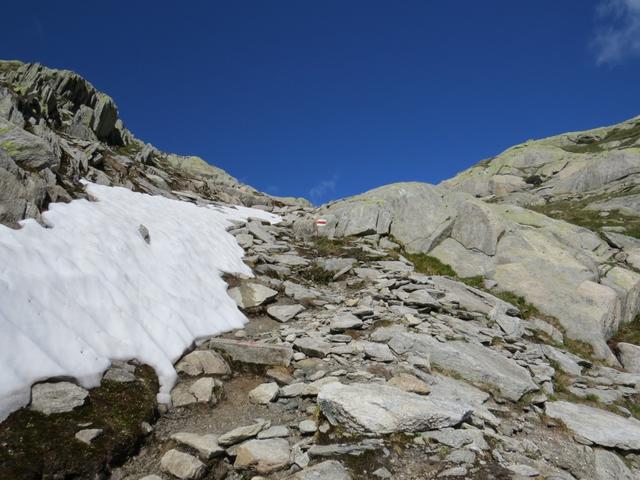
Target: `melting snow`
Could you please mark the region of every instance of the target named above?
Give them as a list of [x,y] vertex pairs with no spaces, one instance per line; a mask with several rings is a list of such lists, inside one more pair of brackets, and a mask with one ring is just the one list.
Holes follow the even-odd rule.
[[[161,385],[159,400],[166,403],[177,375],[172,365],[196,339],[240,327],[247,321],[227,293],[227,286],[220,276],[222,272],[251,275],[251,271],[242,261],[243,251],[225,229],[232,219],[258,217],[274,222],[280,218],[263,211],[241,207],[199,207],[193,204],[133,192],[129,190],[88,184],[87,191],[99,201],[76,200],[68,204],[52,204],[43,217],[49,228],[44,228],[32,220],[23,221],[20,231],[0,226],[0,420],[30,401],[30,385],[51,377],[74,377],[85,388],[96,387],[111,360],[137,359],[152,366],[158,374]],[[150,244],[146,243],[139,230],[141,224],[150,232]]]

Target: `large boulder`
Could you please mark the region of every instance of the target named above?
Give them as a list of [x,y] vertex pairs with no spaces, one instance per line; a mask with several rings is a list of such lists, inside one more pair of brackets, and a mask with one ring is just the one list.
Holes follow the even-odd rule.
[[[322,208],[318,214],[328,220],[327,226],[319,233],[330,237],[337,236],[364,235],[375,233],[392,235],[401,240],[408,250],[417,252],[430,250],[446,233],[450,229],[452,212],[443,193],[437,186],[421,183],[399,183],[378,188],[357,196],[334,202]],[[312,219],[301,219],[296,222],[294,228],[299,235],[314,235],[316,230]]]
[[625,418],[610,412],[585,405],[559,401],[546,403],[546,414],[551,418],[558,419],[577,435],[596,445],[623,450],[640,450],[640,421],[633,418]]
[[400,432],[412,432],[436,429],[458,425],[472,413],[472,408],[463,403],[435,400],[417,394],[409,393],[388,385],[366,384],[355,384],[347,385],[335,382],[323,386],[320,390],[317,399],[321,411],[333,425],[340,426],[364,435],[379,435]]
[[54,169],[58,167],[59,161],[48,143],[39,137],[26,131],[12,123],[0,118],[0,148],[13,159],[18,166],[33,171],[41,170],[45,168],[50,168]]
[[501,395],[510,400],[517,401],[525,394],[538,389],[527,370],[519,365],[513,360],[483,345],[462,341],[440,342],[430,335],[409,333],[401,329],[389,327],[376,330],[374,339],[388,342],[389,347],[398,354],[412,353],[428,356],[432,364],[447,371],[451,371],[468,381],[481,386],[488,385],[499,391]]

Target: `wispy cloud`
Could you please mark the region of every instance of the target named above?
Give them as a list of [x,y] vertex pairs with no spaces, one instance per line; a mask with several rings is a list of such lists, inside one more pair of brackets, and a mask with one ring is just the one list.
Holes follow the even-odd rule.
[[613,65],[618,64],[630,57],[640,56],[640,0],[602,0],[597,9],[598,24],[593,42],[596,58],[597,65]]
[[331,178],[322,180],[315,185],[310,189],[308,193],[311,201],[316,204],[321,202],[327,198],[327,196],[335,192],[337,184],[338,179],[337,175],[333,175]]

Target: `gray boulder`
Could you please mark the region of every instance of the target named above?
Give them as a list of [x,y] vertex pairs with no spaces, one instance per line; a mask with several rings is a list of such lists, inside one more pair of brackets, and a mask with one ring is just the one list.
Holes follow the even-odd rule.
[[630,372],[635,373],[640,373],[640,346],[632,344],[622,342],[617,344],[617,347],[619,354],[620,361],[625,369]]
[[265,440],[251,440],[244,443],[237,447],[236,452],[236,459],[234,465],[235,469],[242,469],[252,467],[259,473],[269,473],[284,468],[290,464],[290,457],[291,451],[287,439],[277,438]]
[[276,297],[278,293],[277,291],[255,282],[242,282],[240,286],[229,289],[228,293],[234,300],[239,307],[243,309],[248,309],[257,307]]
[[161,459],[160,464],[162,471],[170,474],[182,480],[197,480],[203,477],[206,472],[206,466],[194,456],[173,449],[166,452]]
[[176,371],[184,373],[193,376],[204,375],[227,375],[232,372],[228,364],[221,355],[214,351],[210,350],[195,350],[181,359],[176,366]]
[[339,462],[335,460],[328,460],[309,467],[308,467],[286,478],[286,480],[351,480],[352,478],[347,469]]
[[399,329],[389,327],[380,329],[376,333],[376,340],[382,340],[386,339],[390,348],[398,354],[410,353],[428,355],[432,364],[446,370],[454,372],[466,380],[480,386],[489,385],[495,388],[506,398],[513,401],[517,401],[526,393],[537,390],[537,386],[533,381],[529,372],[514,361],[495,351],[482,345],[470,342],[454,341],[443,343],[428,335],[408,333]]
[[424,396],[406,392],[388,385],[364,384],[345,385],[340,383],[331,383],[322,387],[317,397],[318,405],[325,416],[334,426],[340,426],[364,435],[379,435],[400,432],[411,432],[438,429],[457,425],[467,418],[472,412],[471,408],[465,404],[434,400]]
[[267,312],[270,316],[276,320],[284,323],[290,320],[296,316],[301,312],[305,310],[304,306],[298,304],[294,305],[272,305],[267,308]]
[[45,383],[37,384],[32,387],[31,405],[30,406],[31,410],[37,411],[47,415],[51,414],[69,412],[84,404],[89,393],[83,388],[70,382],[59,382],[57,383]]
[[563,401],[547,402],[545,409],[547,416],[561,421],[575,434],[596,445],[623,450],[640,450],[640,421],[633,418],[625,418],[610,412],[581,404],[576,404]]

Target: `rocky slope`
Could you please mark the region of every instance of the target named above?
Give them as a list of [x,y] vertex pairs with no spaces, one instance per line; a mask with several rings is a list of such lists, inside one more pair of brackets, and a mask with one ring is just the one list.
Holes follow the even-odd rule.
[[[284,218],[278,225],[251,218],[229,227],[256,278],[226,277],[229,294],[250,320],[244,329],[199,341],[174,365],[180,377],[171,394],[171,405],[156,405],[157,382],[152,370],[134,360],[113,362],[98,387],[87,391],[70,379],[49,379],[32,387],[30,404],[0,423],[0,478],[111,478],[119,480],[223,479],[231,480],[468,479],[632,480],[640,477],[640,336],[637,323],[640,281],[633,195],[637,186],[636,121],[583,134],[570,134],[515,147],[441,185],[411,183],[390,185],[318,208],[265,196],[198,160],[162,153],[136,140],[115,116],[113,102],[73,73],[7,62],[0,64],[5,91],[0,97],[0,185],[2,222],[13,227],[24,217],[36,218],[52,202],[85,196],[82,178],[195,203],[224,202],[257,205]],[[327,227],[314,227],[319,216],[328,219]]]
[[[606,342],[623,326],[634,321],[640,309],[640,210],[637,205],[640,192],[640,118],[616,126],[533,141],[511,148],[499,156],[485,161],[437,186],[414,183],[388,185],[354,197],[329,204],[318,211],[330,222],[322,234],[334,237],[375,233],[396,239],[410,252],[426,253],[451,266],[460,277],[483,277],[498,291],[510,291],[533,304],[544,314],[557,320],[570,338],[589,344],[597,358],[616,366],[617,362]],[[296,228],[298,235],[308,236],[314,233],[313,223],[300,221]]]
[[50,69],[39,64],[25,64],[18,62],[0,61],[0,223],[15,227],[18,221],[25,218],[37,218],[50,202],[68,201],[84,196],[79,180],[85,178],[97,184],[123,186],[136,191],[196,202],[213,201],[247,205],[268,205],[291,202],[295,199],[275,199],[241,183],[222,170],[197,157],[165,153],[137,139],[124,126],[113,100],[74,72]]

